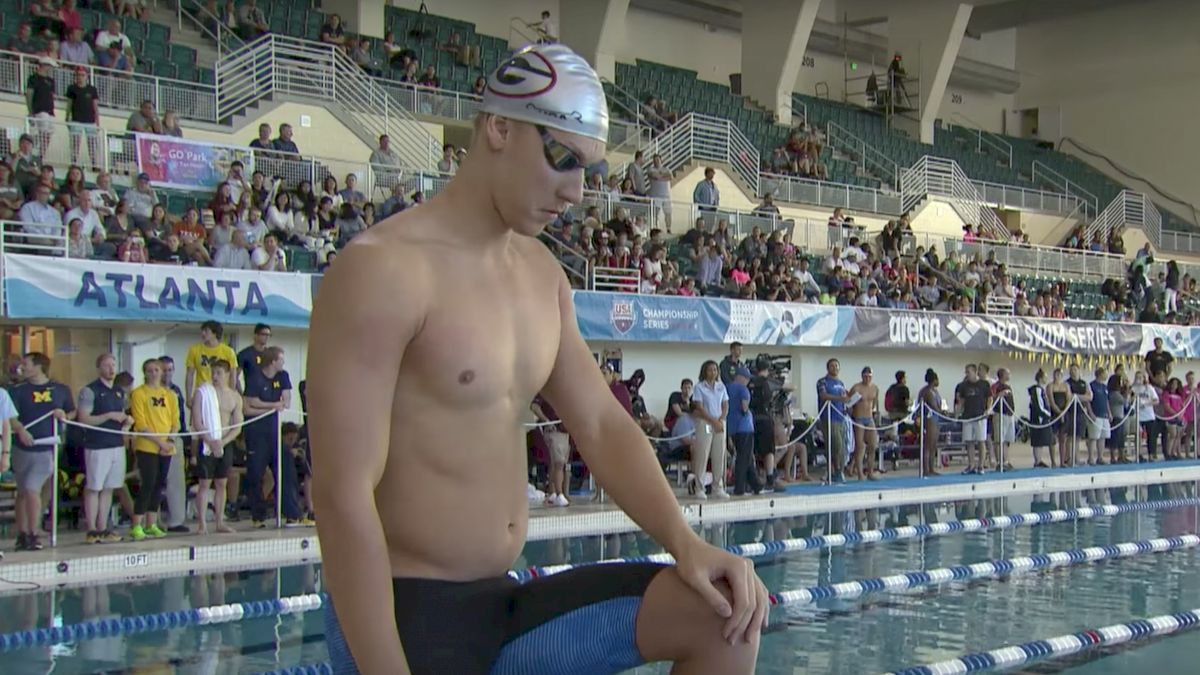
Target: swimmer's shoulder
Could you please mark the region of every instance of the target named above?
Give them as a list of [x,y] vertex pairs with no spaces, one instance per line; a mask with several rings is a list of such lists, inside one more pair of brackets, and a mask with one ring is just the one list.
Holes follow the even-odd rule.
[[540,278],[545,279],[547,283],[568,283],[565,274],[558,260],[546,245],[536,237],[524,236],[513,236],[513,246],[521,260],[533,270]]

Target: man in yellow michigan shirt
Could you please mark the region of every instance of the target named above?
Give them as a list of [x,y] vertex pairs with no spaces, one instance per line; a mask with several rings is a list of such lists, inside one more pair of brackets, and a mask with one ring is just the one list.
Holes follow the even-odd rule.
[[178,432],[180,415],[177,398],[173,392],[162,385],[162,365],[159,359],[149,359],[142,364],[145,383],[130,394],[130,405],[134,431],[156,435],[134,437],[133,446],[140,483],[136,499],[130,536],[135,542],[150,537],[162,537],[167,534],[157,523],[159,496],[176,450],[174,434]]
[[203,323],[200,330],[201,342],[192,345],[187,352],[185,363],[186,369],[185,391],[186,395],[186,404],[189,410],[193,403],[195,390],[200,384],[212,381],[211,364],[218,360],[223,360],[231,364],[237,363],[237,356],[230,346],[222,342],[223,332],[222,324],[212,319]]

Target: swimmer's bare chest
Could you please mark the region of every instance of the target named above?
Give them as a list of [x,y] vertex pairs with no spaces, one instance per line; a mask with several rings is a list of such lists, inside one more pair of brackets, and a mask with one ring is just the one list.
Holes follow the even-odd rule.
[[388,463],[375,499],[393,555],[393,569],[396,574],[472,578],[501,574],[512,564],[524,542],[527,518],[525,433],[522,426],[531,401],[548,379],[557,355],[561,323],[557,297],[558,271],[515,254],[509,265],[466,267],[448,261],[423,325],[404,353],[395,395]]

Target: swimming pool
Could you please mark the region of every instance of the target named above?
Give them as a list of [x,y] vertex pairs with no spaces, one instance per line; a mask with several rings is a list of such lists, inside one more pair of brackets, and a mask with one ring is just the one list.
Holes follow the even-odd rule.
[[[869,593],[857,598],[829,598],[774,609],[762,646],[758,673],[878,673],[1079,630],[1200,607],[1200,563],[1192,548],[995,578],[922,586],[904,591]],[[1188,505],[1048,523],[831,547],[769,555],[755,561],[771,593],[948,566],[1195,533],[1199,508],[1195,484],[1176,484],[913,505],[753,521],[704,524],[698,529],[713,544],[732,545],[829,535],[848,535],[881,529],[1100,505],[1189,500]],[[321,611],[66,641],[55,645],[10,649],[0,654],[3,673],[256,673],[326,661]],[[176,577],[0,596],[0,635],[104,619],[180,611],[228,603],[257,602],[321,591],[319,563],[281,568]],[[1055,672],[1102,674],[1153,668],[1160,674],[1195,671],[1183,638],[1167,637],[1117,648],[1096,650],[1053,662]],[[662,550],[640,532],[529,542],[517,567],[556,565],[653,554]],[[636,673],[667,673],[667,666],[647,666]]]

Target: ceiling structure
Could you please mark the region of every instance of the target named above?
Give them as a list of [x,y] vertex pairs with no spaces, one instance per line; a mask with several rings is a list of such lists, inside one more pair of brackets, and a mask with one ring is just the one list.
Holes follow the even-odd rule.
[[[977,35],[1034,23],[1059,20],[1082,14],[1135,3],[1145,4],[1145,0],[976,0],[969,3],[975,6],[967,29],[969,34]],[[675,16],[729,30],[740,31],[742,4],[741,0],[630,0],[630,6]],[[889,8],[902,7],[902,3],[889,0],[883,4],[876,0],[842,0],[841,4],[848,9],[854,9],[859,18],[851,25],[861,25],[886,21],[886,11],[862,11],[869,7]]]

